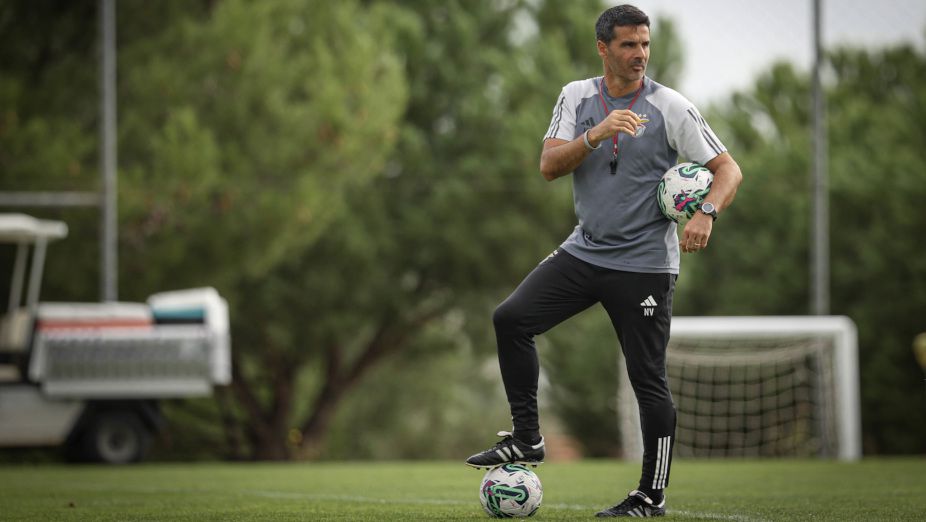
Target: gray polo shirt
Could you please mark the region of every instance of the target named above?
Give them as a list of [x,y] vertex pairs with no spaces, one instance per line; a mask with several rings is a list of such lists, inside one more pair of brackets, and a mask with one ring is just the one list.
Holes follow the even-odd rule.
[[[632,272],[677,274],[679,270],[679,249],[675,223],[661,215],[655,195],[661,176],[682,157],[694,162],[705,164],[726,150],[692,103],[675,91],[645,77],[643,87],[631,110],[649,121],[642,124],[635,137],[620,133],[617,174],[611,176],[612,140],[605,140],[600,148],[591,152],[573,173],[574,202],[578,225],[561,246],[567,252],[590,263],[607,268]],[[554,108],[552,121],[544,139],[553,138],[571,141],[602,121],[606,114],[603,101],[608,111],[627,108],[638,92],[614,99],[601,84],[602,76],[568,83],[563,89]]]

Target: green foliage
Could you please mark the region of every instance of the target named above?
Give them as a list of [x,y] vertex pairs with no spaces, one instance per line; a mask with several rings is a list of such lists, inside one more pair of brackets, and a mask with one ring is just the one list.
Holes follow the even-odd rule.
[[[369,181],[380,170],[397,135],[396,123],[404,105],[405,89],[398,57],[381,47],[389,38],[375,17],[360,17],[360,8],[352,2],[322,3],[309,10],[299,1],[251,2],[226,1],[219,4],[208,18],[176,24],[158,37],[122,52],[121,104],[126,108],[121,119],[120,161],[124,274],[137,281],[133,290],[151,293],[169,272],[178,284],[214,284],[227,293],[241,277],[260,278],[282,259],[295,255],[314,240],[346,206],[342,195]],[[151,270],[151,256],[158,258],[158,269]]]
[[[98,112],[99,108],[97,28],[98,13],[94,2],[35,2],[19,0],[4,3],[0,8],[0,183],[5,190],[68,191],[96,191],[99,185],[98,158]],[[69,238],[55,244],[47,261],[47,272],[43,288],[43,300],[93,300],[97,297],[99,216],[96,209],[14,209],[68,222]],[[120,50],[128,49],[189,17],[204,16],[202,5],[176,0],[155,3],[123,0],[118,11],[118,45]],[[122,106],[119,113],[125,117],[127,107]],[[122,63],[119,70],[123,72],[128,64]]]
[[[389,176],[377,181],[362,203],[351,205],[368,211],[336,226],[338,246],[327,251],[324,237],[302,266],[323,266],[324,260],[339,253],[342,268],[355,275],[337,297],[346,304],[334,316],[358,326],[374,317],[415,309],[421,303],[448,302],[451,315],[464,323],[461,331],[444,331],[444,339],[422,334],[432,349],[415,350],[415,343],[399,355],[393,369],[379,369],[402,383],[421,364],[431,365],[435,378],[417,381],[409,391],[377,381],[375,376],[357,391],[358,396],[388,389],[396,400],[350,399],[341,411],[331,438],[348,446],[332,448],[333,455],[371,454],[388,457],[390,452],[375,450],[384,428],[396,430],[388,445],[396,455],[419,456],[420,444],[437,436],[448,446],[429,450],[438,456],[457,456],[480,446],[496,424],[471,419],[506,418],[509,411],[499,390],[490,311],[575,226],[569,179],[546,185],[536,173],[540,140],[559,90],[566,82],[600,73],[601,64],[594,47],[594,22],[601,9],[597,2],[543,2],[535,5],[537,32],[513,40],[517,20],[530,10],[480,8],[471,3],[413,4],[417,15],[424,21],[421,32],[408,32],[398,38],[408,55],[408,73],[412,87],[405,129]],[[548,418],[560,417],[568,434],[576,438],[589,455],[614,455],[617,446],[615,406],[617,341],[603,312],[551,333],[556,341],[540,349],[552,382]],[[380,429],[369,439],[353,434],[372,412],[394,412],[382,415]],[[677,47],[669,22],[666,34],[653,36],[658,46]],[[354,245],[376,253],[360,266],[343,265],[362,253]],[[437,408],[420,404],[408,395],[435,397]],[[322,272],[314,277],[336,287],[339,281]],[[678,71],[678,65],[662,58],[663,71]],[[490,387],[484,374],[473,370],[491,369]],[[319,299],[319,306],[332,310],[329,299]],[[364,289],[364,296],[356,296],[352,284]],[[469,390],[465,395],[450,391],[459,386]],[[451,363],[457,371],[439,371]],[[562,20],[575,20],[583,29]],[[469,51],[481,45],[481,54]],[[353,229],[349,221],[363,223]]]
[[[491,310],[575,226],[569,179],[548,184],[537,174],[541,142],[558,91],[567,82],[600,74],[592,27],[603,6],[596,0],[566,2],[517,0],[274,2],[119,1],[119,169],[121,295],[128,300],[171,288],[212,284],[231,300],[236,379],[215,404],[193,401],[167,404],[172,439],[162,442],[160,456],[319,457],[422,457],[421,449],[454,458],[481,445],[508,418],[494,355]],[[926,59],[916,49],[901,47],[877,53],[842,50],[831,55],[830,150],[834,313],[848,314],[859,324],[866,452],[923,452],[925,420],[914,398],[922,396],[922,375],[910,359],[910,339],[923,328],[926,264],[915,239],[921,234],[924,168],[915,144],[924,142]],[[809,197],[809,87],[805,76],[780,63],[708,117],[746,175],[735,205],[716,224],[711,250],[684,258],[675,315],[798,314],[806,312]],[[0,5],[0,183],[9,190],[95,190],[97,182],[96,10],[92,3],[40,4],[17,0]],[[590,455],[611,455],[617,444],[615,409],[617,342],[606,315],[597,308],[553,330],[538,342],[550,382],[546,404]],[[37,214],[67,220],[72,235],[51,251],[44,298],[90,300],[95,297],[97,219],[95,210],[42,211]],[[671,87],[681,75],[681,43],[670,20],[654,20],[650,76]]]
[[[924,139],[926,56],[910,47],[903,46],[878,52],[839,50],[831,55],[833,85],[828,90],[828,115],[830,195],[831,313],[851,316],[859,330],[864,451],[872,453],[918,453],[926,451],[924,439],[916,435],[926,429],[923,401],[922,373],[913,361],[912,338],[924,329],[922,312],[926,307],[926,258],[914,238],[921,236],[924,222],[918,206],[926,197],[926,168],[915,145]],[[717,223],[710,250],[689,259],[680,282],[676,310],[678,315],[803,314],[808,312],[810,191],[809,80],[782,63],[758,80],[755,91],[734,96],[731,104],[719,108],[711,121],[741,165],[745,179],[734,206]]]
[[[494,358],[487,359],[470,345],[460,323],[461,314],[451,314],[449,319],[433,325],[420,335],[420,339],[401,356],[385,362],[373,370],[365,382],[345,400],[332,423],[330,442],[324,455],[329,459],[373,459],[384,460],[433,458],[458,459],[492,443],[494,431],[510,425],[510,416]],[[378,429],[357,429],[374,419]]]
[[[288,420],[290,426],[302,426],[307,437],[324,418],[313,418],[326,394],[353,406],[342,409],[337,424],[350,427],[332,432],[335,455],[363,438],[354,434],[367,411],[383,412],[376,435],[390,434],[392,442],[445,434],[456,440],[486,436],[485,426],[462,425],[462,419],[482,415],[487,403],[507,417],[504,402],[464,400],[456,405],[473,414],[447,421],[447,405],[437,400],[436,406],[416,413],[428,419],[429,436],[401,412],[409,403],[372,400],[368,395],[408,397],[397,385],[425,361],[438,367],[452,360],[464,369],[446,376],[440,372],[414,372],[420,393],[440,398],[449,381],[465,387],[474,381],[467,367],[481,368],[486,357],[494,358],[494,342],[483,333],[491,328],[491,308],[572,226],[556,218],[572,207],[567,185],[549,188],[536,171],[541,139],[559,86],[540,81],[536,66],[542,51],[509,38],[518,5],[510,8],[486,1],[481,7],[469,2],[405,4],[402,11],[386,13],[398,47],[403,50],[410,95],[394,155],[372,183],[347,195],[348,206],[359,211],[343,214],[316,242],[246,291],[255,297],[241,313],[253,321],[238,337],[261,363],[249,363],[245,371],[259,381],[270,380],[281,364],[320,368],[302,375],[300,389],[312,391],[313,398]],[[374,371],[369,384],[360,383],[373,363],[394,356],[397,362],[389,365],[392,386],[376,378],[384,370]],[[435,335],[433,324],[444,324],[451,317],[461,324],[460,341],[447,333]],[[534,83],[545,86],[547,97],[524,86]],[[458,341],[474,348],[460,352]],[[358,399],[350,397],[354,385]]]
[[93,21],[94,9],[86,3],[69,3],[54,8],[49,2],[37,6],[30,2],[4,2],[0,9],[0,178],[6,190],[49,190],[88,189],[86,182],[96,146],[95,133],[89,132],[97,105],[74,103],[69,94],[93,92],[96,88],[94,70],[81,64],[80,58],[92,55],[94,39],[92,33],[85,34],[85,23]]
[[922,236],[925,221],[919,209],[926,198],[926,166],[917,145],[926,142],[926,57],[922,52],[906,46],[871,54],[852,50],[838,51],[832,58],[834,68],[841,81],[833,94],[831,103],[830,134],[834,149],[830,165],[833,206],[832,218],[833,311],[851,316],[859,325],[863,396],[863,415],[866,449],[874,453],[906,453],[926,451],[926,440],[916,434],[926,432],[926,410],[923,406],[923,375],[914,362],[911,340],[925,329],[923,312],[926,308],[926,257],[916,238]]

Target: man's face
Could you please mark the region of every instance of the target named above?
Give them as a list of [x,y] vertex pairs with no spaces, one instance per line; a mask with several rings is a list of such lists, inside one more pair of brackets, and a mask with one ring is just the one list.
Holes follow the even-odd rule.
[[615,36],[607,46],[599,40],[599,54],[606,62],[610,71],[618,77],[628,82],[640,80],[644,76],[649,57],[650,32],[647,26],[642,24],[635,26],[618,26],[614,28]]

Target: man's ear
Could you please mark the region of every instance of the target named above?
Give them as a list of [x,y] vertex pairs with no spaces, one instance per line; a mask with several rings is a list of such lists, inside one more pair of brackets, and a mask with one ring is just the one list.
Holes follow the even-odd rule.
[[597,47],[598,55],[603,58],[606,57],[607,49],[607,44],[600,40],[597,40]]

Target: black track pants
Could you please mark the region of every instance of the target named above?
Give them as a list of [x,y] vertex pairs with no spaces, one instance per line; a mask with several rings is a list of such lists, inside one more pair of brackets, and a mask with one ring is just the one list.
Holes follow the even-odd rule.
[[595,266],[558,249],[535,268],[509,297],[496,308],[493,318],[498,346],[498,357],[515,431],[534,432],[539,430],[537,395],[539,363],[533,338],[600,301],[609,315],[623,350],[630,380],[639,405],[644,444],[643,470],[640,487],[660,490],[667,486],[675,426],[675,409],[666,379],[665,368],[666,347],[668,343],[675,275],[624,272]]

